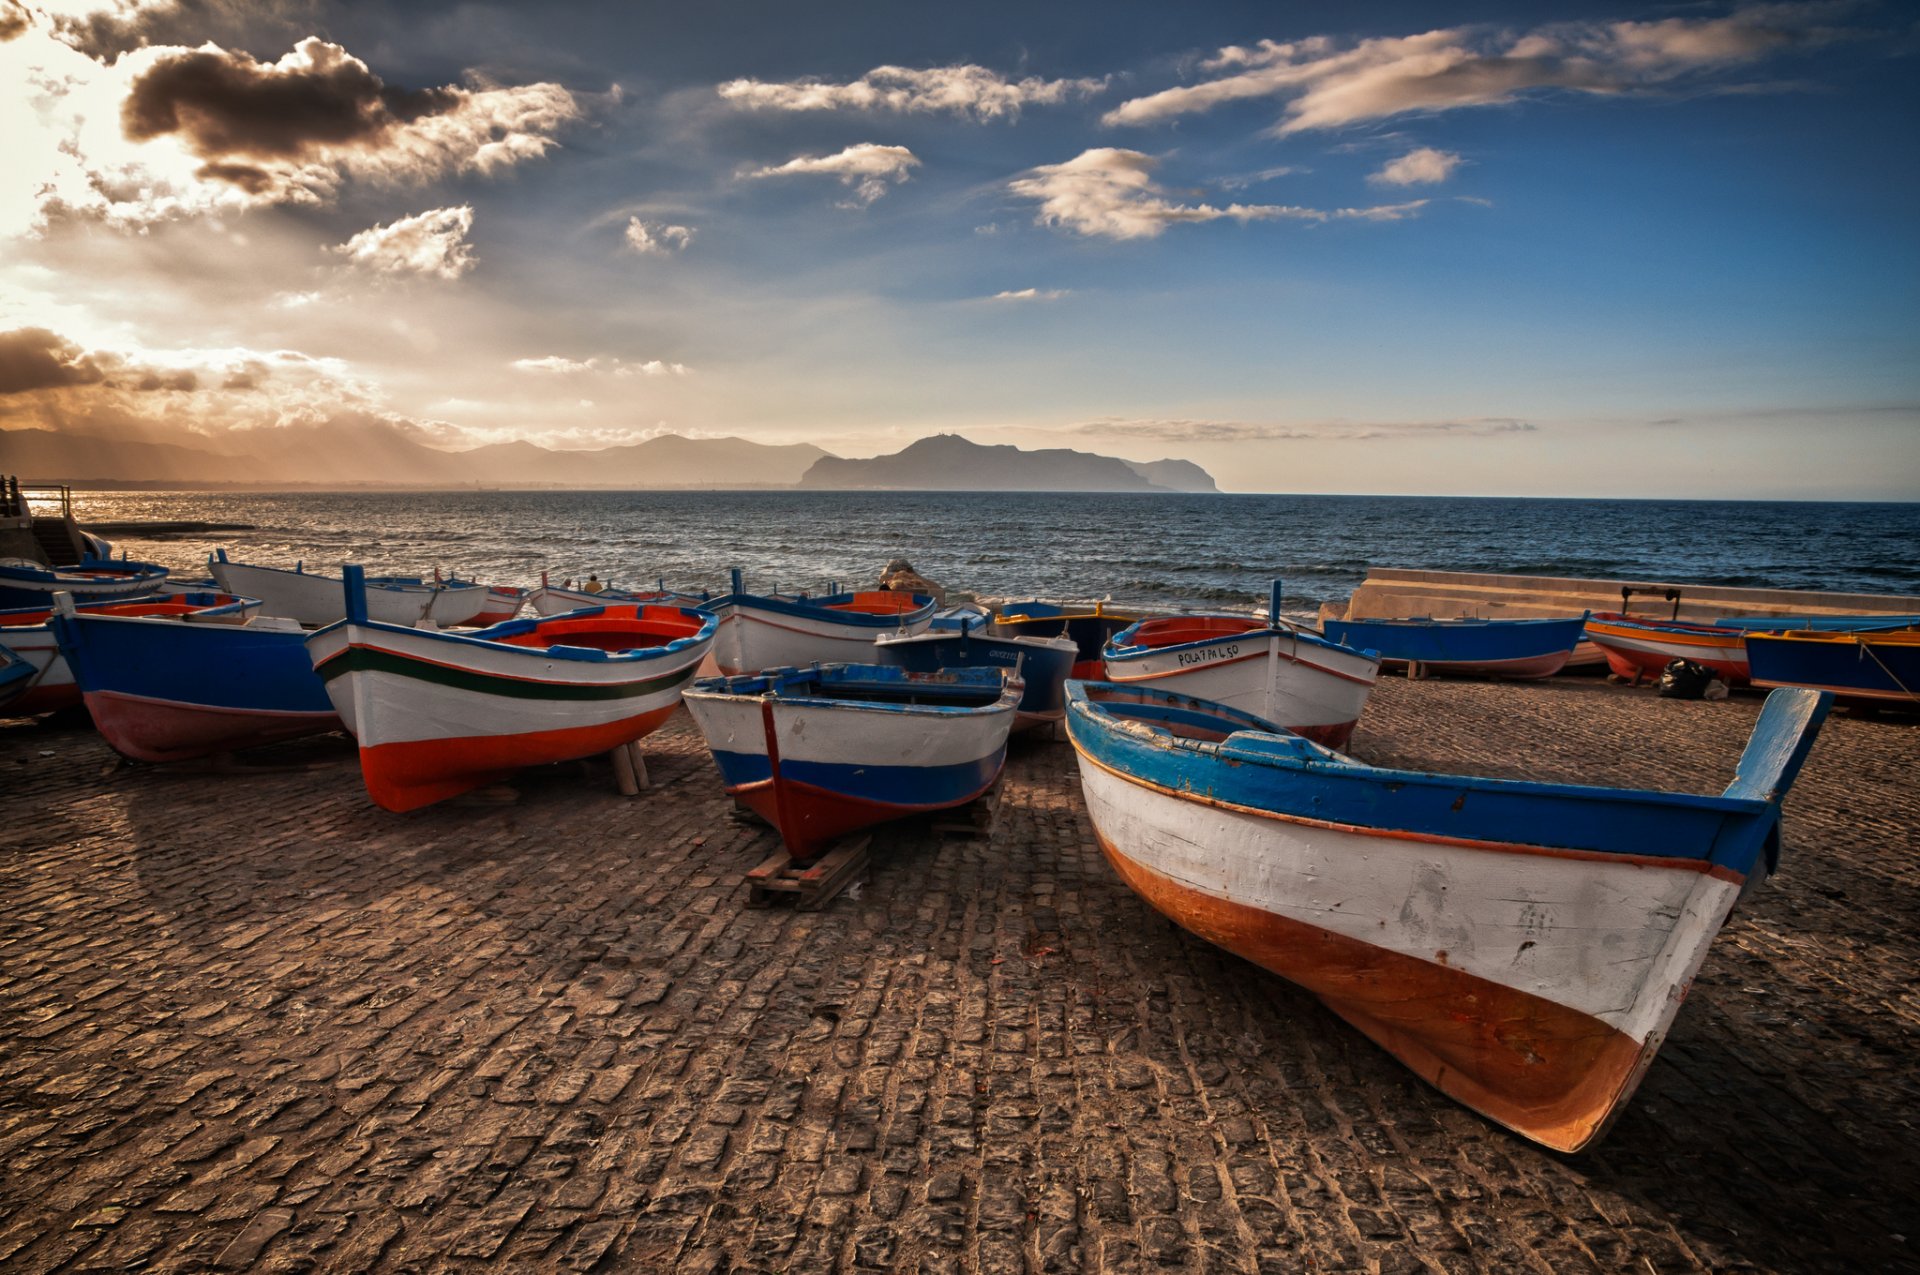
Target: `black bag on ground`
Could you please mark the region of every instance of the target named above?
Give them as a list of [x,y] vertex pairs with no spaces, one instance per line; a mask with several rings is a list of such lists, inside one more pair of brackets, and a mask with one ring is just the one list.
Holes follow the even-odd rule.
[[1712,671],[1701,665],[1684,659],[1676,658],[1667,664],[1658,681],[1658,693],[1660,697],[1693,700],[1702,699],[1713,676]]

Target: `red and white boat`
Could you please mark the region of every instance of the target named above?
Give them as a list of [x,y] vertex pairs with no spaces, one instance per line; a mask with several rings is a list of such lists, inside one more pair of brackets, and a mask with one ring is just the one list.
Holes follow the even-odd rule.
[[644,737],[667,721],[712,644],[716,621],[704,612],[684,608],[622,604],[574,611],[552,618],[519,620],[467,635],[382,623],[368,618],[359,591],[360,569],[349,566],[346,578],[348,618],[307,638],[309,656],[345,726],[359,742],[363,777],[374,802],[394,812],[412,810],[506,778],[524,767],[597,755]]
[[1103,653],[1107,681],[1220,703],[1260,717],[1334,749],[1346,745],[1379,674],[1381,660],[1372,652],[1356,651],[1277,618],[1278,585],[1270,618],[1220,615],[1188,615],[1142,620],[1112,637]]

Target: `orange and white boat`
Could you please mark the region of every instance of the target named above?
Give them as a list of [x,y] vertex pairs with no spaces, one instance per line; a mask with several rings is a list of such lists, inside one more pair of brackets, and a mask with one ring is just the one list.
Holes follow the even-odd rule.
[[1730,686],[1745,686],[1750,681],[1744,631],[1728,627],[1607,612],[1590,615],[1585,626],[1586,637],[1605,654],[1611,672],[1634,681],[1658,677],[1673,659],[1683,659],[1706,667]]
[[713,642],[717,622],[709,613],[690,608],[628,604],[583,609],[552,618],[517,620],[469,635],[417,629],[368,619],[360,592],[360,568],[347,568],[347,618],[308,637],[308,654],[345,726],[359,743],[363,777],[374,802],[393,811],[408,811],[502,780],[523,767],[592,756],[648,736],[673,713]]

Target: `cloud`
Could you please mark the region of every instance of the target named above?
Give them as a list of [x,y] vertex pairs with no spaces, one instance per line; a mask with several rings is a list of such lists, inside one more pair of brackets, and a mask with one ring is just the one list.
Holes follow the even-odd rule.
[[717,90],[722,97],[743,107],[789,111],[841,110],[888,110],[896,112],[948,113],[984,120],[1017,118],[1023,106],[1058,103],[1099,92],[1106,87],[1106,79],[1047,80],[1035,77],[1012,81],[981,66],[971,64],[918,70],[899,66],[880,66],[851,83],[837,84],[808,79],[781,83],[742,79],[722,83]]
[[195,49],[166,45],[140,46],[108,63],[89,58],[42,29],[0,46],[0,112],[20,124],[9,135],[12,192],[0,196],[0,233],[21,233],[60,215],[84,216],[134,228],[165,219],[282,204],[328,205],[345,182],[421,183],[460,173],[490,174],[547,153],[560,129],[582,115],[574,96],[555,83],[500,87],[481,82],[412,90],[389,85],[341,46],[310,36],[274,63],[209,43]]
[[907,147],[860,142],[832,155],[815,157],[801,156],[780,165],[765,167],[747,173],[753,179],[799,174],[825,174],[835,176],[844,184],[855,187],[854,206],[868,206],[887,192],[889,180],[896,184],[905,182],[920,162]]
[[1030,287],[1026,289],[1002,291],[993,295],[990,299],[996,301],[1018,302],[1033,301],[1047,302],[1061,299],[1072,294],[1066,289],[1050,289],[1046,290]]
[[0,334],[0,395],[18,394],[41,389],[99,383],[107,377],[98,360],[75,343],[43,328],[23,328]]
[[1417,184],[1436,184],[1446,181],[1463,160],[1458,154],[1429,147],[1414,150],[1390,162],[1367,179],[1374,184],[1405,186]]
[[473,224],[473,210],[468,206],[435,209],[364,230],[332,250],[348,257],[353,263],[385,274],[418,274],[449,280],[457,279],[476,265],[471,246],[465,239]]
[[657,360],[636,363],[613,359],[590,358],[583,361],[556,355],[515,360],[509,366],[520,372],[554,376],[569,376],[606,371],[620,377],[644,376],[689,375],[692,369],[681,363]]
[[1483,418],[1413,422],[1363,423],[1336,421],[1291,424],[1180,418],[1129,419],[1109,417],[1071,427],[1067,432],[1089,436],[1171,443],[1208,443],[1305,440],[1344,441],[1445,437],[1482,437],[1537,432],[1535,424],[1514,418]]
[[1287,101],[1276,134],[1333,128],[1404,113],[1507,103],[1526,93],[1547,90],[1613,95],[1656,92],[1682,80],[1747,64],[1777,51],[1835,38],[1820,22],[1843,6],[1824,4],[1773,4],[1746,7],[1724,17],[1553,24],[1520,34],[1483,27],[1442,29],[1409,36],[1366,39],[1347,47],[1325,36],[1284,43],[1265,39],[1254,47],[1230,46],[1201,66],[1218,77],[1128,100],[1103,116],[1109,125],[1148,125],[1242,101],[1276,98]]
[[1038,223],[1063,227],[1087,236],[1129,239],[1158,237],[1169,225],[1229,219],[1241,221],[1288,219],[1318,223],[1346,219],[1383,221],[1403,219],[1416,213],[1427,201],[1373,207],[1326,210],[1287,205],[1179,204],[1166,199],[1164,190],[1151,179],[1159,160],[1140,152],[1117,148],[1095,148],[1061,164],[1041,166],[1008,185],[1013,193],[1039,202]]
[[644,222],[636,216],[631,217],[624,233],[626,245],[636,253],[662,255],[685,249],[693,241],[695,230],[687,226]]

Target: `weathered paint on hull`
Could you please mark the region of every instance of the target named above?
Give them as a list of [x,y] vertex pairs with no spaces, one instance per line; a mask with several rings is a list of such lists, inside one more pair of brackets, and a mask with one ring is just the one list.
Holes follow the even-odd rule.
[[896,628],[876,628],[870,625],[837,624],[830,620],[762,613],[737,604],[723,612],[713,649],[716,666],[724,674],[735,675],[775,668],[838,662],[857,663],[874,659],[874,638],[881,632],[923,633],[930,620],[921,617]]
[[95,691],[83,696],[98,731],[118,753],[146,762],[168,762],[191,759],[341,729],[341,721],[336,713],[283,713],[176,703],[112,691]]
[[1739,891],[1739,881],[1692,861],[1622,860],[1582,853],[1467,846],[1220,807],[1110,772],[1080,750],[1089,813],[1108,859],[1143,899],[1183,927],[1306,988],[1442,1092],[1519,1133],[1558,1150],[1576,1151],[1600,1135],[1634,1090]]

